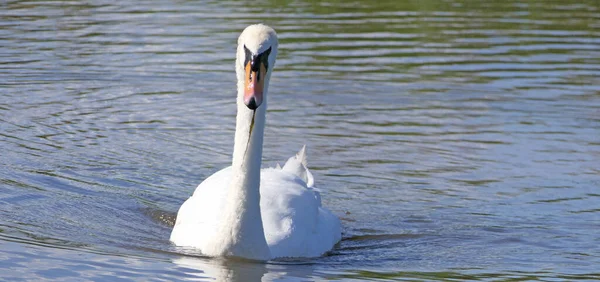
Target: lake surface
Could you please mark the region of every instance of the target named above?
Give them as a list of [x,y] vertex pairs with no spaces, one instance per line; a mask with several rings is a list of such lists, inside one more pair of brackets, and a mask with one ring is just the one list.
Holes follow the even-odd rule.
[[[90,2],[68,1],[0,2],[0,280],[225,280],[233,281],[390,280],[421,280],[600,279],[600,4],[596,1],[436,1],[329,1],[258,1],[254,2],[148,1],[131,2],[97,1]],[[280,37],[279,56],[271,82],[263,164],[271,167],[293,155],[304,144],[308,145],[309,163],[325,204],[343,220],[343,240],[328,256],[313,259],[256,263],[210,259],[183,253],[168,242],[175,212],[203,179],[229,164],[233,145],[236,88],[233,68],[237,36],[245,26],[260,21],[275,27]]]

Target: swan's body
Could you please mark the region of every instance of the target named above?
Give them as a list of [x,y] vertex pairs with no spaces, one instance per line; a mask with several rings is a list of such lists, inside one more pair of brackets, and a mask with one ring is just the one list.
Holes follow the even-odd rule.
[[198,186],[193,195],[181,206],[170,240],[179,246],[195,247],[208,256],[231,256],[262,260],[280,257],[312,257],[319,256],[328,251],[341,239],[341,225],[339,219],[321,205],[319,193],[312,188],[314,180],[306,165],[305,148],[287,161],[283,168],[260,169],[261,164],[268,84],[277,52],[277,37],[274,30],[264,25],[251,25],[243,31],[238,41],[236,68],[238,87],[236,130],[232,166],[221,170],[209,177]]

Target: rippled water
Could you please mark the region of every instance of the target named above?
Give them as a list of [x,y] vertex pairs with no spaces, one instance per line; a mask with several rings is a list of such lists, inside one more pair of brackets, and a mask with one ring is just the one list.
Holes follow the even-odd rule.
[[[369,2],[271,1],[247,2],[139,1],[134,3],[49,1],[23,2],[2,1],[0,11],[0,279],[207,280],[318,280],[551,279],[600,279],[600,7],[597,1],[560,2],[474,1]],[[174,213],[201,180],[229,163],[233,145],[235,80],[233,66],[236,37],[246,25],[261,21],[276,27],[281,41],[278,62],[272,79],[263,163],[271,166],[288,158],[304,144],[309,146],[309,162],[326,205],[343,219],[344,239],[329,256],[309,260],[275,261],[265,264],[209,259],[182,254],[168,242]]]

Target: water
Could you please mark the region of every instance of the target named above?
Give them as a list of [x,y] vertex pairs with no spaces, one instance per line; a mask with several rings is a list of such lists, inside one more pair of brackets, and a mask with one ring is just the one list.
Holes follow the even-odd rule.
[[[419,280],[600,279],[600,8],[597,1],[566,2],[452,1],[350,2],[274,1],[242,2],[140,1],[133,3],[48,1],[0,3],[0,280],[204,280],[212,278],[231,281],[274,280]],[[206,258],[183,254],[168,242],[174,213],[201,180],[229,163],[233,146],[235,81],[233,65],[236,40],[243,27],[261,21],[276,27],[280,37],[280,53],[270,89],[264,156],[265,165],[274,166],[308,144],[309,161],[326,206],[343,219],[343,241],[326,257],[306,260],[274,261],[264,264]]]

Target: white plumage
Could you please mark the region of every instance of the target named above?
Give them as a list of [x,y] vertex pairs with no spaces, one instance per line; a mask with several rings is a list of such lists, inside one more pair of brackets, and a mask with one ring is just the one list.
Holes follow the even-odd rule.
[[313,176],[307,167],[305,146],[296,156],[289,158],[283,167],[260,169],[261,164],[268,84],[275,61],[278,43],[275,31],[266,25],[251,25],[243,31],[238,41],[236,68],[238,84],[236,131],[232,166],[223,169],[210,176],[199,185],[192,196],[181,206],[170,240],[179,246],[195,247],[208,256],[231,256],[262,260],[283,257],[312,257],[319,256],[330,250],[341,238],[341,225],[338,218],[321,205],[320,193],[314,187]]

